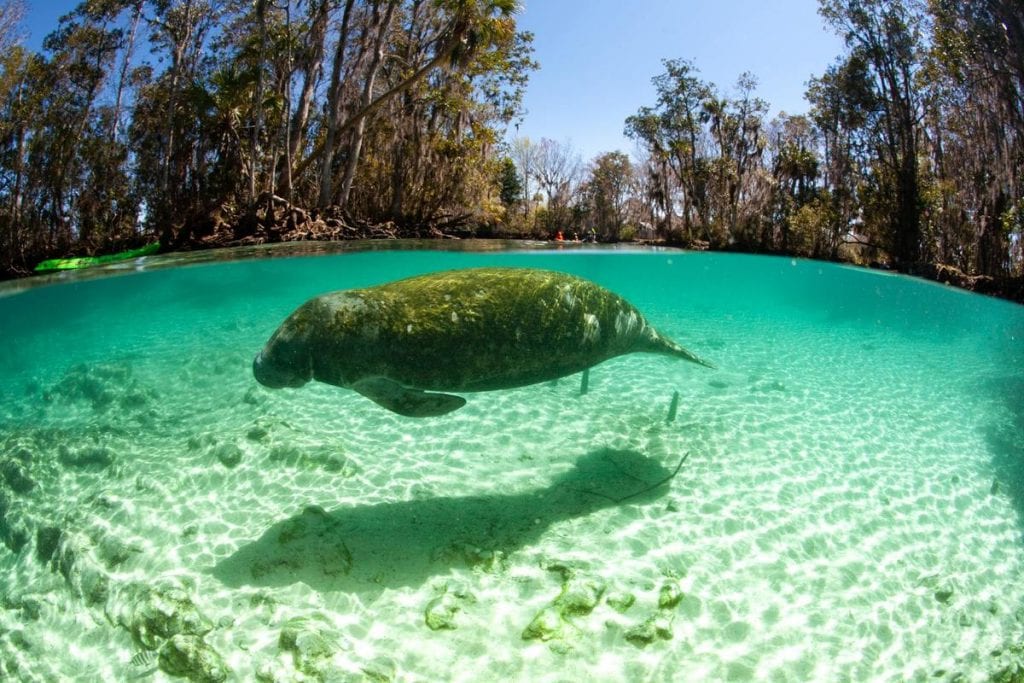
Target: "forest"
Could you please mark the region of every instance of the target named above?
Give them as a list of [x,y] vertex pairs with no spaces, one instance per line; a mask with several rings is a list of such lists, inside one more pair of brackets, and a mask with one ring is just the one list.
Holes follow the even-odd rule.
[[558,232],[610,242],[640,239],[688,247],[841,259],[955,280],[988,291],[1024,290],[1024,6],[1019,0],[818,0],[822,21],[844,39],[845,48],[828,69],[807,83],[808,111],[769,116],[770,104],[757,95],[757,75],[745,72],[725,86],[704,81],[698,64],[668,55],[652,79],[657,95],[622,123],[637,151],[611,150],[585,162],[568,142],[510,137],[531,72],[537,69],[529,33],[516,27],[520,0],[86,0],[65,16],[36,53],[23,46],[23,0],[0,0],[0,273],[7,278],[26,274],[43,258],[113,252],[158,240],[168,250],[306,239],[419,236],[551,238]]

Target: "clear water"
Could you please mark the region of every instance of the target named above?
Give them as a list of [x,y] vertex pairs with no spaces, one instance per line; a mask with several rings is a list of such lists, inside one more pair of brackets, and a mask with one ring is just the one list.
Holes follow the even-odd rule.
[[[30,289],[0,297],[0,532],[0,677],[24,680],[175,680],[173,672],[201,680],[598,681],[769,680],[982,680],[1021,665],[1024,628],[1024,308],[905,278],[807,261],[679,252],[469,253],[394,251],[248,261],[154,270]],[[534,266],[568,271],[591,279],[627,297],[659,328],[720,369],[637,353],[594,367],[583,396],[579,376],[515,390],[468,395],[468,406],[443,418],[416,420],[394,416],[351,391],[313,383],[300,390],[266,390],[252,380],[251,358],[287,314],[312,295],[435,270],[483,265]],[[681,396],[676,421],[665,420],[673,391]]]

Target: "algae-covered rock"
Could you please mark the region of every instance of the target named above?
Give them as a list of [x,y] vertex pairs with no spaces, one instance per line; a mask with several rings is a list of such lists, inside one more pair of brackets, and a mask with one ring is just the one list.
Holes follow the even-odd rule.
[[563,583],[561,594],[557,597],[554,603],[563,616],[577,616],[589,614],[597,606],[606,589],[605,583],[596,580],[573,576]]
[[461,609],[458,599],[450,593],[445,593],[429,601],[425,611],[425,623],[430,629],[435,631],[444,629],[451,630],[456,629],[455,616]]
[[243,396],[242,402],[248,405],[256,406],[260,405],[266,401],[266,396],[262,394],[258,388],[254,386],[249,388]]
[[256,442],[266,442],[270,435],[268,428],[259,424],[255,424],[246,433],[246,438],[251,441]]
[[155,397],[155,392],[141,385],[132,375],[132,368],[128,365],[105,364],[91,365],[80,364],[70,368],[60,380],[43,393],[43,399],[49,402],[60,400],[66,402],[83,402],[89,404],[96,412],[102,412],[114,406],[124,410],[143,410]]
[[36,551],[37,559],[42,563],[46,564],[50,563],[56,551],[61,535],[61,531],[58,527],[50,526],[41,526],[36,531]]
[[241,448],[237,444],[231,443],[223,443],[213,447],[212,452],[213,456],[224,466],[230,469],[234,468],[241,462],[243,455]]
[[[487,548],[471,543],[457,540],[434,549],[431,553],[431,560],[451,564],[460,560],[473,569],[487,573],[496,573],[507,569],[507,557],[505,551]],[[435,493],[428,497],[434,497]]]
[[177,635],[200,636],[212,631],[213,625],[199,610],[190,596],[186,586],[174,580],[169,580],[151,586],[139,583],[129,584],[119,594],[112,609],[112,620],[124,627],[146,648],[155,649],[165,640]]
[[20,553],[31,537],[30,527],[24,513],[24,505],[20,502],[16,502],[4,491],[0,488],[0,541],[14,553]]
[[169,674],[186,678],[197,683],[217,683],[227,680],[230,671],[221,655],[197,635],[178,634],[169,638],[159,650],[159,668]]
[[620,590],[614,590],[608,592],[605,599],[608,605],[620,613],[624,613],[636,603],[636,597],[631,593]]
[[0,462],[0,479],[13,492],[24,495],[29,493],[36,487],[36,482],[29,476],[26,465],[13,459],[5,459]]
[[254,676],[256,681],[260,683],[284,683],[288,679],[276,661],[263,661],[256,666]]
[[[0,606],[7,610],[17,611],[23,622],[38,621],[47,607],[53,604],[55,597],[51,594],[43,594],[30,593],[22,595],[0,595]],[[2,627],[0,627],[0,634],[2,634]]]
[[456,628],[455,615],[462,610],[464,605],[476,604],[476,598],[462,583],[456,582],[451,584],[445,584],[442,589],[443,593],[430,601],[427,605],[424,616],[426,625],[433,630],[448,630]]
[[523,640],[535,640],[548,641],[554,638],[561,636],[563,628],[563,620],[561,612],[552,605],[546,607],[538,613],[522,633]]
[[658,607],[662,609],[671,609],[677,607],[684,597],[684,593],[676,582],[671,581],[663,584],[659,590],[658,603]]
[[576,561],[568,560],[551,560],[542,563],[541,565],[544,570],[558,574],[561,578],[563,582],[570,579],[583,569],[582,565]]
[[141,548],[126,542],[112,534],[106,534],[100,540],[96,547],[98,557],[107,568],[112,570],[118,568],[133,556],[142,552]]
[[270,448],[267,458],[273,463],[306,470],[321,470],[346,477],[354,476],[359,471],[355,463],[328,446],[318,446],[304,449],[294,445],[279,444]]
[[197,451],[203,449],[210,449],[217,445],[217,439],[215,435],[207,432],[208,433],[194,434],[189,437],[186,443],[189,451]]
[[334,654],[342,648],[341,636],[325,621],[318,618],[296,617],[289,620],[283,625],[279,638],[279,648],[291,652],[296,668],[304,674],[315,677],[327,666]]
[[384,658],[360,665],[360,675],[358,679],[363,683],[391,683],[397,679],[398,675],[398,667],[395,662],[387,658]]
[[644,647],[659,639],[666,640],[672,639],[671,620],[663,616],[655,614],[651,616],[643,622],[627,629],[624,634],[626,640],[637,647]]
[[91,540],[83,533],[66,531],[61,533],[51,559],[51,567],[60,573],[66,580],[73,593],[84,599],[87,604],[100,604],[106,601],[109,591],[109,578],[93,554]]
[[108,467],[113,463],[114,457],[113,452],[108,448],[103,446],[89,445],[74,449],[69,448],[66,444],[60,444],[58,451],[58,457],[60,462],[67,467],[79,469],[102,469]]

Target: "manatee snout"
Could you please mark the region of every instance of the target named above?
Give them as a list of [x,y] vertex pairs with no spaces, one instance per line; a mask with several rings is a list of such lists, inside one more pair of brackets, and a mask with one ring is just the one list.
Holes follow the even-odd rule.
[[303,386],[309,381],[309,377],[304,377],[293,369],[274,360],[272,356],[268,356],[265,349],[256,354],[253,363],[253,375],[259,383],[270,388],[297,388]]

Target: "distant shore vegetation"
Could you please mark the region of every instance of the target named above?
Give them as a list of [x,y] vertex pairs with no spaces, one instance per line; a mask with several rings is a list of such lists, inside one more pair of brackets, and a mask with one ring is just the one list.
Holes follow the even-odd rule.
[[518,0],[87,0],[63,18],[35,53],[22,40],[23,1],[0,0],[0,271],[6,278],[27,274],[40,259],[116,252],[158,240],[168,250],[304,239],[421,236],[478,236],[653,241],[688,247],[795,255],[878,264],[937,277],[1020,289],[1024,273],[1024,6],[1017,0],[819,0],[819,14],[846,42],[832,66],[807,84],[808,112],[769,115],[770,104],[757,95],[757,75],[746,72],[725,86],[704,81],[697,64],[668,56],[653,79],[656,95],[622,123],[637,152],[611,150],[584,161],[570,143],[510,137],[535,62],[529,33],[517,29]]

